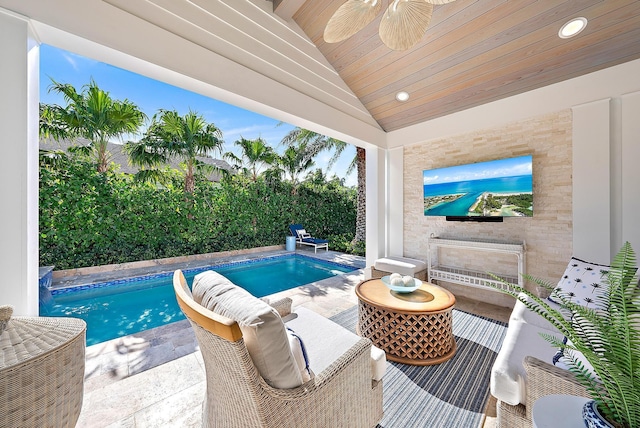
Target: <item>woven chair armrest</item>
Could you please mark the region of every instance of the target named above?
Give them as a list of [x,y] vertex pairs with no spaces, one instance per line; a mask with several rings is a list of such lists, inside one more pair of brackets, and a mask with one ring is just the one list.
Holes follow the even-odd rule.
[[290,314],[291,314],[292,306],[292,299],[288,297],[285,297],[274,301],[270,301],[267,297],[262,299],[272,307],[277,310],[277,311],[282,318]]
[[362,339],[357,342],[347,351],[320,373],[316,374],[311,380],[296,388],[288,389],[280,389],[274,388],[269,385],[260,377],[261,385],[266,393],[276,399],[286,401],[296,400],[319,393],[323,389],[330,388],[333,381],[339,378],[342,373],[349,377],[349,372],[353,371],[357,375],[361,375],[357,372],[364,370],[369,378],[371,378],[371,366],[370,359],[371,341],[367,339]]
[[527,374],[526,389],[526,406],[528,418],[531,418],[531,413],[533,409],[533,405],[537,399],[545,395],[558,394],[590,397],[585,387],[581,385],[574,374],[567,370],[560,368],[531,356],[526,356],[523,363]]

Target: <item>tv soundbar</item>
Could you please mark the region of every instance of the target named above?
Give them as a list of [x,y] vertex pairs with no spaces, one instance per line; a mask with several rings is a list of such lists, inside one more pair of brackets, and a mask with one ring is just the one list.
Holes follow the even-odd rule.
[[465,222],[463,221],[480,222],[503,222],[503,217],[497,216],[446,216],[446,221],[460,221]]

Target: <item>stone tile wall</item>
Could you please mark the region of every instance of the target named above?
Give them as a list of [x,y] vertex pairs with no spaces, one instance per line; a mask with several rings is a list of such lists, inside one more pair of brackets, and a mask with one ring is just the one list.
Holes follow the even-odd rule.
[[[404,255],[427,260],[427,239],[430,235],[460,239],[471,238],[526,243],[526,272],[555,282],[559,280],[572,254],[572,119],[570,109],[559,112],[516,122],[503,126],[406,147],[404,151]],[[427,217],[423,215],[423,189],[422,184],[423,170],[525,155],[533,154],[534,217],[530,218],[505,218],[503,223],[448,222],[442,217]],[[444,264],[502,274],[517,273],[515,256],[509,259],[486,252],[457,250],[441,250],[439,256]]]

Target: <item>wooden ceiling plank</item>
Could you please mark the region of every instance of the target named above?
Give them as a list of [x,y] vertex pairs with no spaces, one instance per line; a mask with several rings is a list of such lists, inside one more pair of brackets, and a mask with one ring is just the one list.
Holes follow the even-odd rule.
[[[440,72],[445,71],[456,65],[474,59],[479,55],[499,49],[503,45],[522,38],[527,38],[543,29],[550,31],[549,23],[562,22],[566,20],[565,16],[572,16],[579,11],[575,3],[566,2],[559,5],[553,1],[546,1],[546,9],[540,11],[537,15],[533,14],[535,5],[520,9],[514,12],[510,9],[504,8],[503,12],[509,12],[508,19],[502,19],[487,23],[478,23],[461,38],[456,44],[452,44],[403,67],[401,72],[396,74],[396,80],[399,88],[389,88],[388,92],[405,88],[422,79],[424,75],[432,76]],[[387,77],[392,67],[383,68],[375,73],[379,79],[365,87],[361,86],[363,82],[355,82],[351,79],[347,82],[354,92],[362,97],[364,103],[370,100],[365,99],[368,95],[371,99],[376,96],[375,92],[381,89],[388,81]],[[591,4],[596,4],[601,0],[592,0]],[[579,2],[582,6],[588,2]]]
[[324,30],[326,24],[335,12],[345,0],[335,0],[331,1],[326,1],[322,8],[316,8],[305,11],[304,17],[301,10],[299,14],[294,15],[294,18],[300,27],[314,43],[319,49],[322,45],[326,44],[323,38]]
[[287,21],[291,20],[293,16],[300,8],[303,4],[305,0],[273,0],[273,9],[274,13],[283,19]]
[[[384,56],[402,57],[417,49],[429,38],[429,34],[435,34],[448,32],[447,28],[441,28],[442,24],[448,22],[453,15],[464,16],[463,11],[472,5],[476,8],[479,0],[458,0],[451,3],[434,7],[433,17],[426,33],[421,42],[414,47],[407,51],[395,51],[382,44],[379,38],[379,26],[382,17],[382,13],[369,25],[352,37],[340,43],[330,44],[325,44],[319,47],[324,55],[330,60],[336,70],[340,72],[344,63],[349,64],[362,56],[374,57],[379,60]],[[475,13],[470,12],[468,18],[460,20],[464,23],[472,19]],[[483,8],[490,7],[488,1],[484,0]],[[507,0],[491,0],[501,4]],[[363,46],[362,40],[370,42]],[[357,37],[361,32],[363,37],[359,39]],[[391,63],[396,60],[390,59]]]
[[[640,3],[635,3],[608,13],[602,8],[594,8],[590,16],[590,32],[570,41],[565,41],[555,36],[556,32],[541,31],[526,38],[515,40],[499,48],[474,57],[459,65],[445,67],[444,71],[431,75],[428,80],[428,85],[417,83],[409,87],[404,86],[412,95],[412,103],[422,103],[428,94],[440,91],[442,87],[451,87],[461,80],[466,80],[466,75],[471,72],[475,75],[486,75],[493,72],[497,61],[509,64],[509,68],[515,67],[518,61],[534,58],[540,58],[539,54],[548,55],[544,53],[553,49],[561,49],[568,50],[596,43],[603,38],[607,39],[616,35],[620,27],[616,25],[632,16],[640,14]],[[365,105],[375,116],[385,110],[385,104],[390,108],[397,107],[394,97],[395,92],[391,91],[389,93],[367,101],[367,97],[362,97]],[[539,38],[540,34],[553,34],[554,36],[543,39]],[[551,28],[557,27],[556,23],[550,23]],[[414,105],[409,104],[402,109],[410,108]],[[596,12],[601,14],[600,18],[594,16]],[[504,70],[506,67],[496,67]],[[571,46],[566,45],[571,42]]]
[[[532,77],[523,75],[522,71],[515,71],[505,75],[481,82],[468,91],[451,91],[436,99],[431,102],[425,102],[421,108],[413,109],[410,114],[399,112],[392,116],[377,118],[384,130],[398,129],[412,123],[417,123],[457,111],[500,99],[510,95],[521,93],[584,74],[584,70],[595,71],[635,59],[640,58],[640,54],[637,41],[640,36],[640,28],[637,19],[630,19],[628,25],[631,29],[608,40],[603,40],[596,44],[567,52],[559,57],[552,58],[526,70]],[[617,55],[612,55],[611,48],[612,44],[616,46]],[[581,66],[576,69],[576,63]],[[437,102],[438,108],[434,108]]]
[[[516,71],[506,74],[477,77],[460,83],[458,86],[445,88],[438,92],[422,98],[414,106],[407,108],[394,108],[383,111],[375,112],[374,116],[379,122],[385,118],[397,114],[414,115],[432,109],[436,103],[441,103],[445,100],[453,100],[461,104],[468,103],[471,98],[479,95],[487,98],[486,102],[497,99],[502,98],[507,88],[520,87],[522,92],[545,85],[538,84],[538,76],[544,73],[557,73],[557,78],[552,83],[570,78],[560,72],[566,67],[560,65],[562,61],[569,60],[583,67],[589,66],[589,59],[579,58],[573,52],[586,52],[582,49],[568,52],[561,56],[546,62],[541,61],[526,68],[520,68]],[[617,57],[610,57],[610,64],[618,63]],[[620,56],[628,57],[624,52]],[[636,57],[640,57],[640,53],[635,53]],[[599,60],[595,56],[593,61]],[[550,83],[546,79],[545,84]]]
[[[346,57],[342,60],[331,61],[335,68],[346,82],[355,82],[389,66],[393,66],[399,62],[411,64],[424,57],[424,49],[432,52],[437,51],[453,43],[451,39],[451,34],[463,34],[457,32],[460,28],[470,24],[475,19],[487,13],[502,9],[505,5],[505,0],[490,0],[492,1],[475,2],[457,13],[450,15],[437,26],[429,27],[425,36],[421,42],[409,51],[399,52],[391,50],[379,42],[378,47],[374,50],[370,47],[357,53],[351,57]],[[519,9],[514,7],[512,1],[511,6],[507,5],[506,9],[512,12],[500,14],[503,18]]]

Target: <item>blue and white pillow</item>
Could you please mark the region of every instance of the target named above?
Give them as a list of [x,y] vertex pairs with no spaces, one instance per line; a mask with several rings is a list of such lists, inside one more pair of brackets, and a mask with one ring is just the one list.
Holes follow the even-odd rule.
[[286,328],[290,346],[294,359],[302,377],[303,383],[308,381],[313,377],[310,368],[308,355],[302,339],[291,328],[287,327]]
[[572,257],[562,277],[557,286],[547,299],[555,303],[560,303],[557,294],[567,297],[571,301],[578,304],[589,307],[594,307],[595,304],[604,293],[607,286],[605,282],[605,275],[609,272],[610,266],[587,262],[576,258]]

